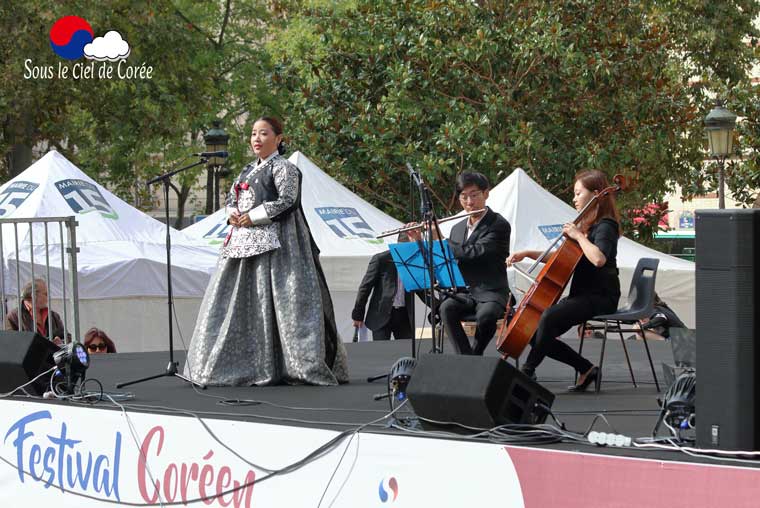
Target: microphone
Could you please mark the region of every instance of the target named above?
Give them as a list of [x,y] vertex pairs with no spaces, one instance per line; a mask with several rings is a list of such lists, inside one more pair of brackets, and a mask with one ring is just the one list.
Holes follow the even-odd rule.
[[227,151],[216,151],[214,152],[207,152],[195,153],[191,154],[192,156],[201,157],[214,157],[227,158],[229,154],[228,153]]

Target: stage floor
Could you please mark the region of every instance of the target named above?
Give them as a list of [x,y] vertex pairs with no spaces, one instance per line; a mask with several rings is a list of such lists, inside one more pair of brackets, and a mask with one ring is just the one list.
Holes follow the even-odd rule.
[[[164,372],[169,360],[168,352],[132,353],[105,355],[93,355],[88,377],[98,379],[108,393],[132,393],[134,398],[126,402],[131,410],[153,413],[177,414],[177,410],[192,412],[207,417],[338,430],[348,429],[378,419],[389,411],[388,400],[375,401],[372,396],[385,391],[385,381],[367,382],[368,376],[387,372],[396,360],[411,353],[409,342],[403,341],[346,343],[349,359],[350,383],[336,387],[292,386],[191,389],[189,384],[177,378],[161,378],[117,389],[116,384]],[[565,391],[574,379],[570,368],[548,359],[538,369],[539,382],[557,395],[552,408],[556,416],[572,431],[585,432],[598,414],[604,415],[609,425],[601,417],[593,424],[593,430],[623,434],[634,438],[650,436],[658,415],[658,397],[647,362],[643,342],[627,341],[638,387],[631,384],[620,340],[608,340],[602,389],[598,395],[593,392],[575,394]],[[555,449],[656,459],[720,464],[721,461],[696,458],[674,452],[583,446],[575,444],[544,445]],[[671,348],[669,342],[649,342],[662,391],[666,390],[662,373],[662,362],[673,364]],[[602,340],[589,338],[584,346],[588,358],[597,363]],[[371,426],[367,431],[401,433],[383,424]],[[242,405],[230,405],[222,403],[223,398],[256,401]],[[420,352],[430,351],[430,341],[420,341]],[[184,352],[176,352],[175,358],[183,368]],[[106,409],[118,409],[109,404],[94,405]],[[570,346],[577,348],[577,341],[569,340]],[[67,404],[59,401],[45,401],[56,404]],[[495,348],[487,354],[497,355]]]

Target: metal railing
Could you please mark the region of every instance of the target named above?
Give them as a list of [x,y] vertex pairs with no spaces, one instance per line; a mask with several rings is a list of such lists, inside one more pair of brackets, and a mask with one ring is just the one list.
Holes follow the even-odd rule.
[[[63,312],[62,320],[64,342],[69,342],[71,334],[67,330],[68,323],[69,303],[71,307],[73,326],[73,338],[76,343],[80,341],[78,278],[77,263],[76,228],[78,224],[74,216],[65,217],[13,218],[0,219],[0,293],[3,297],[0,313],[2,315],[3,329],[7,328],[7,316],[9,312],[6,306],[9,297],[13,296],[6,287],[6,273],[13,268],[15,272],[15,291],[18,325],[19,330],[24,330],[22,287],[22,272],[28,275],[28,280],[24,279],[24,285],[31,283],[32,313],[30,311],[33,329],[25,331],[38,331],[36,307],[37,291],[37,280],[43,280],[47,288],[48,328],[48,338],[53,340],[53,310],[50,304],[52,298],[51,283],[51,247],[60,247],[60,283]],[[35,231],[39,232],[43,229],[44,263],[45,278],[38,278],[35,274]],[[24,242],[23,249],[18,242],[20,229],[22,234],[28,231],[28,242]],[[13,245],[7,245],[6,233],[10,234],[11,229]],[[51,242],[51,225],[54,238],[57,228],[57,237]],[[22,259],[21,254],[28,251],[28,259]],[[6,249],[12,249],[8,252],[16,256],[6,255]]]

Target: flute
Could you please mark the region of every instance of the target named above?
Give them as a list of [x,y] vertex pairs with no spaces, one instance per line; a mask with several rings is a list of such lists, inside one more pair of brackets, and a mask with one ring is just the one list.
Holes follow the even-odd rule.
[[[403,232],[423,228],[425,225],[421,223],[413,226],[408,226],[391,230],[385,231],[375,237],[376,239],[380,239],[385,237],[394,235]],[[437,220],[438,224],[449,221],[463,218],[468,217],[472,215],[478,214],[486,211],[485,207],[484,209],[476,210],[475,211],[457,214],[449,217]]]

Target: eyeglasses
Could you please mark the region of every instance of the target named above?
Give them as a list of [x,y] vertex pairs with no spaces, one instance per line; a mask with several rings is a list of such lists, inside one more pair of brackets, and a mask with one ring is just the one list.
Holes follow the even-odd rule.
[[107,351],[107,344],[105,343],[91,343],[87,345],[87,348],[89,352],[102,351]]
[[459,194],[459,198],[461,201],[474,200],[478,199],[483,193],[483,191],[475,191],[468,194],[466,193],[461,193]]

